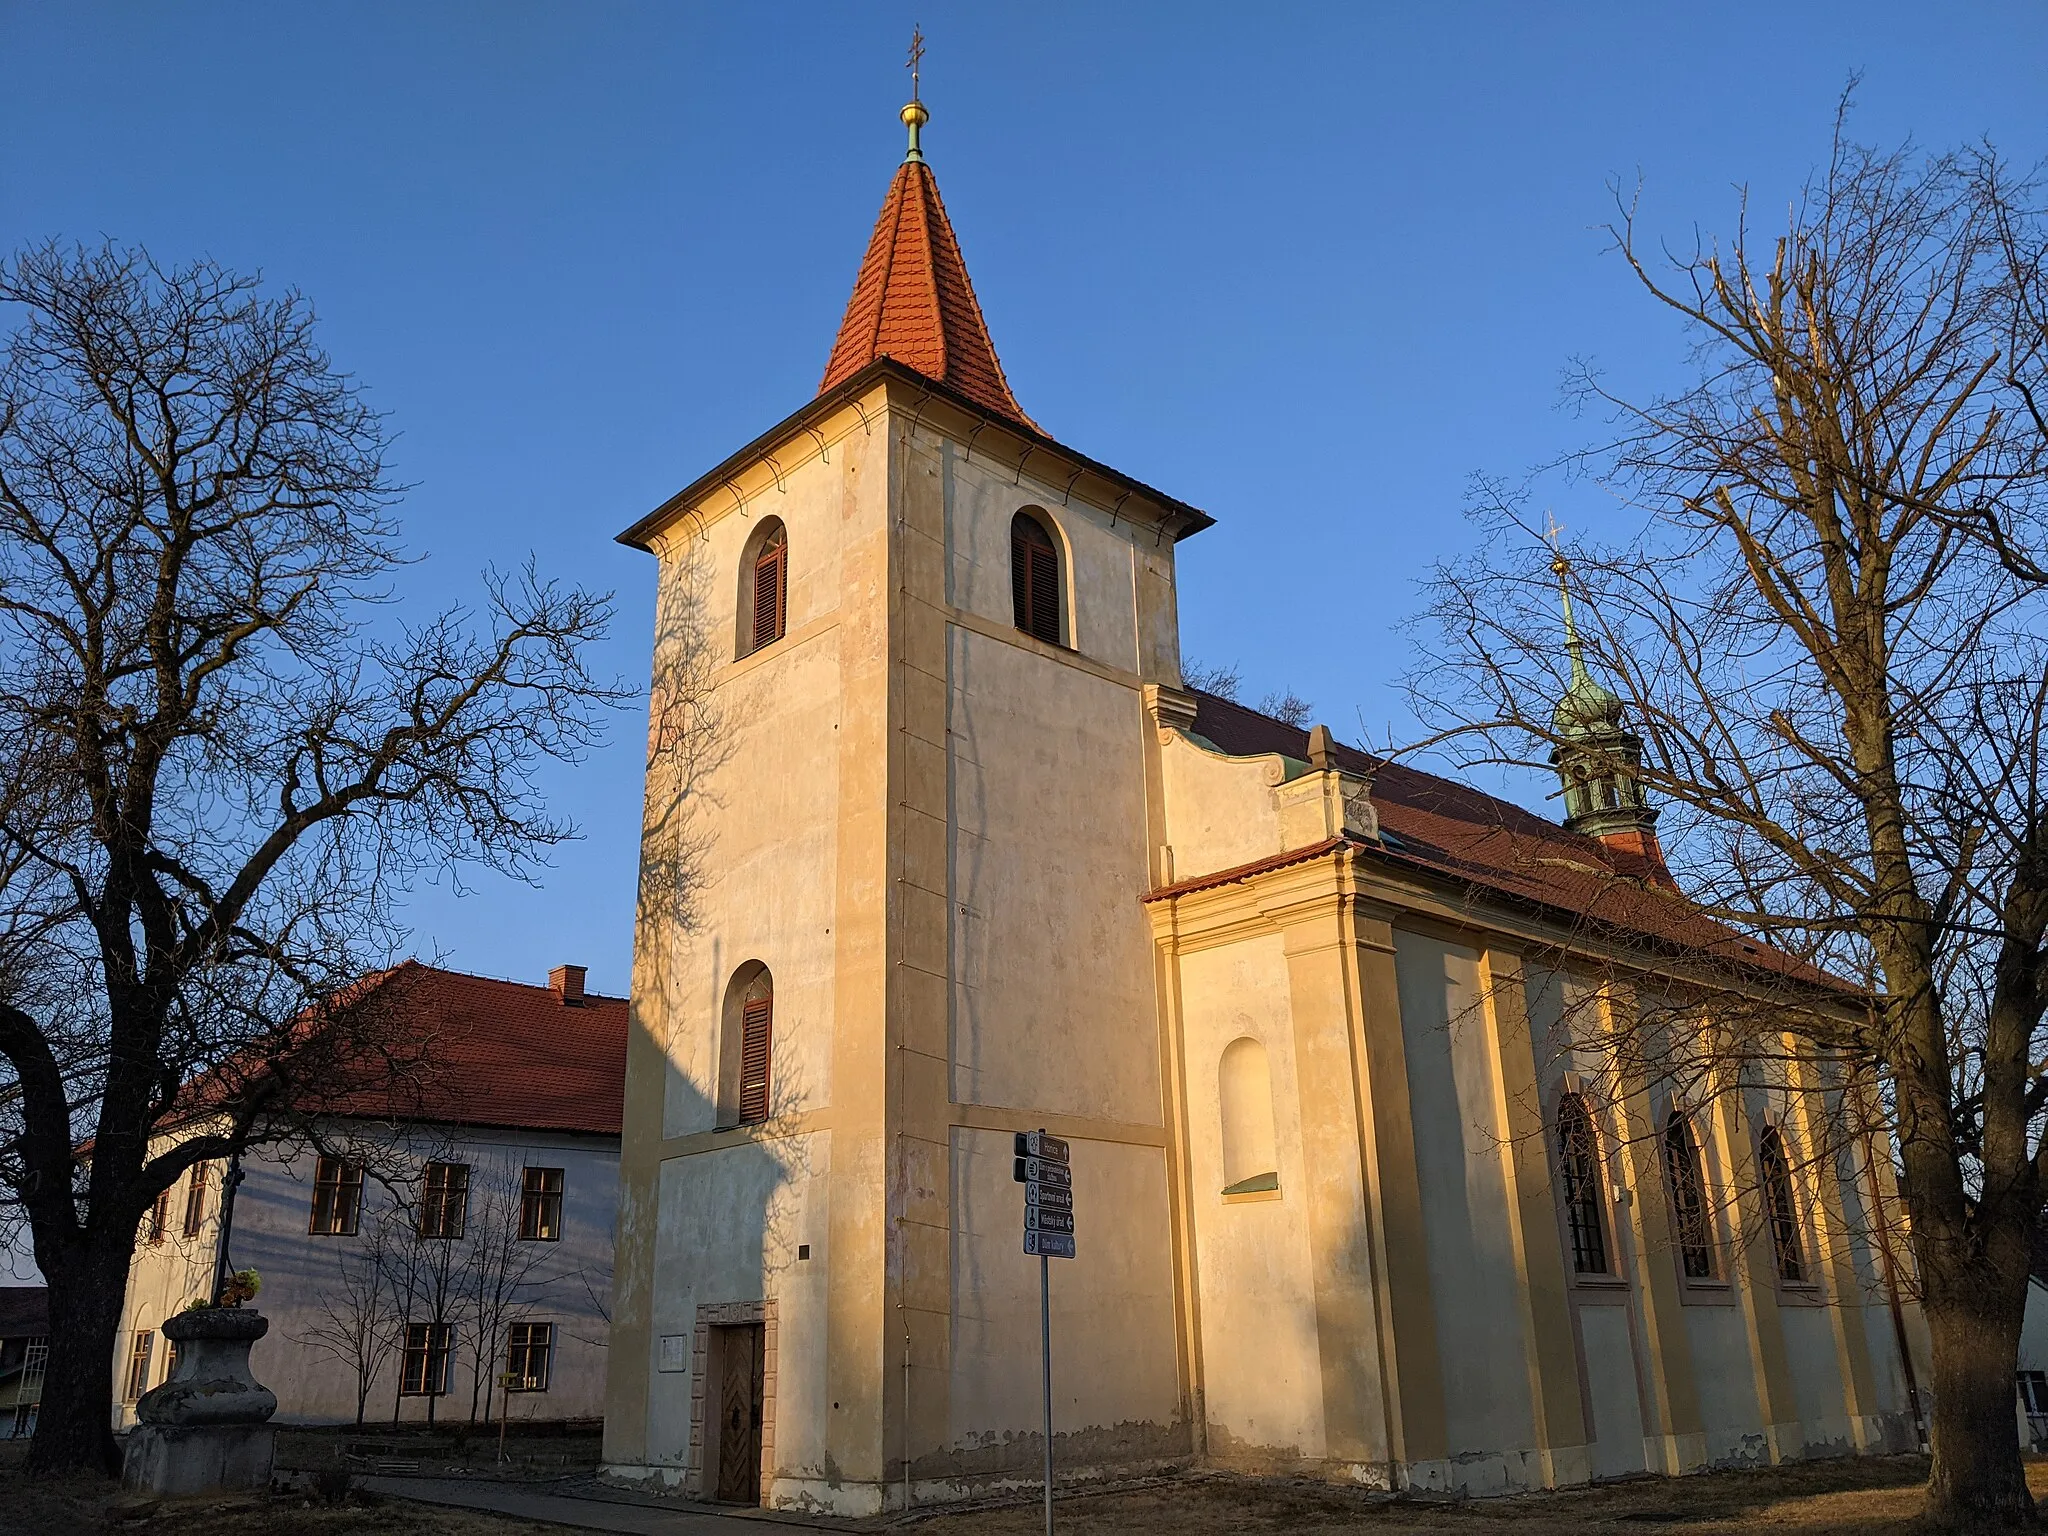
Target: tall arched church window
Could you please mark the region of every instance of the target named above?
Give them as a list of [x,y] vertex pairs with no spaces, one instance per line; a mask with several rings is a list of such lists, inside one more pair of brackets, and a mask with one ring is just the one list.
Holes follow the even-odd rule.
[[1805,1283],[1803,1251],[1788,1163],[1782,1138],[1776,1128],[1764,1128],[1759,1139],[1759,1167],[1767,1219],[1769,1223],[1778,1277],[1783,1282],[1798,1284]]
[[1250,1037],[1240,1037],[1226,1046],[1219,1063],[1219,1094],[1221,1111],[1222,1155],[1225,1195],[1238,1195],[1279,1190],[1270,1075],[1264,1044]]
[[723,1127],[763,1123],[772,1117],[773,982],[770,972],[759,962],[750,962],[736,971],[728,987],[721,1041],[717,1123]]
[[1570,1092],[1561,1100],[1557,1118],[1558,1152],[1564,1187],[1565,1211],[1575,1274],[1607,1275],[1609,1271],[1602,1206],[1600,1167],[1594,1126],[1582,1095]]
[[1058,548],[1049,530],[1029,512],[1018,512],[1012,520],[1012,578],[1015,627],[1050,645],[1062,644],[1062,614],[1064,606]]
[[1666,1123],[1663,1139],[1665,1167],[1671,1194],[1683,1275],[1689,1279],[1711,1279],[1713,1275],[1713,1246],[1698,1151],[1687,1118],[1681,1111],[1673,1110]]
[[745,656],[784,637],[787,621],[788,540],[785,527],[778,519],[768,518],[752,534],[743,551],[738,609],[740,620],[738,655]]

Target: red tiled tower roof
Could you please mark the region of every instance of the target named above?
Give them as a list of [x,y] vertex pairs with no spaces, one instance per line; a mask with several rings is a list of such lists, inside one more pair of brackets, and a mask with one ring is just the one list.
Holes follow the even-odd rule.
[[975,295],[954,233],[929,166],[920,157],[906,160],[896,172],[874,230],[819,389],[821,394],[885,356],[947,386],[994,415],[1036,429],[1011,393]]

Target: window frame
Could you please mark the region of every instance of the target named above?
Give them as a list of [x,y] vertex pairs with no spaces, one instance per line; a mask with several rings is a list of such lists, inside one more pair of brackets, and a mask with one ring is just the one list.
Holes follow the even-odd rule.
[[[1573,1283],[1597,1286],[1625,1283],[1606,1190],[1607,1184],[1599,1128],[1585,1095],[1573,1087],[1560,1094],[1556,1108],[1554,1152],[1557,1160],[1566,1255]],[[1600,1268],[1581,1267],[1581,1249],[1588,1249]],[[1581,1242],[1581,1228],[1590,1222],[1590,1242]],[[1573,1130],[1579,1133],[1574,1144]]]
[[1690,1116],[1674,1105],[1667,1116],[1660,1137],[1664,1179],[1672,1223],[1673,1255],[1684,1287],[1726,1290],[1707,1191],[1705,1168]]
[[[309,1212],[309,1236],[356,1236],[359,1232],[364,1176],[364,1166],[341,1158],[322,1155],[317,1158],[312,1200]],[[326,1218],[323,1223],[323,1196]]]
[[[735,624],[735,659],[745,659],[778,643],[787,636],[789,624],[788,592],[790,559],[790,541],[787,525],[780,518],[768,517],[750,535],[742,547],[737,580]],[[773,581],[765,632],[762,579],[765,569]]]
[[186,1196],[181,1226],[184,1238],[197,1238],[202,1231],[205,1219],[206,1194],[210,1181],[210,1164],[206,1159],[193,1163],[188,1172]]
[[[1012,517],[1010,545],[1012,612],[1014,628],[1036,640],[1059,649],[1071,649],[1067,605],[1068,570],[1060,538],[1044,517],[1031,509],[1020,509]],[[1042,570],[1032,551],[1043,554],[1050,571]],[[1050,597],[1041,602],[1041,585],[1049,585]],[[1040,619],[1050,619],[1051,634],[1044,633]],[[1035,533],[1043,544],[1034,543],[1027,533]]]
[[[401,1343],[399,1397],[435,1397],[451,1395],[455,1344],[454,1322],[450,1321],[407,1321]],[[434,1373],[438,1363],[438,1378]]]
[[124,1376],[122,1401],[126,1404],[133,1404],[149,1390],[148,1379],[154,1352],[155,1329],[135,1329],[131,1336],[131,1346]]
[[[546,1393],[550,1386],[555,1344],[555,1324],[550,1320],[522,1319],[508,1325],[505,1370],[506,1377],[519,1377],[519,1384],[506,1383],[506,1393]],[[537,1350],[540,1368],[537,1374],[531,1368]]]
[[159,1191],[145,1220],[145,1242],[152,1247],[161,1246],[169,1236],[171,1189],[167,1187]]
[[[566,1178],[565,1168],[528,1166],[522,1169],[521,1205],[518,1238],[523,1241],[561,1241],[563,1226],[562,1216]],[[552,1188],[548,1187],[548,1177],[552,1175]]]
[[766,997],[741,999],[739,1060],[736,1098],[737,1124],[743,1126],[766,1124],[773,1116],[772,1093],[772,1061],[774,1026],[774,994],[771,980]]
[[1789,1154],[1784,1136],[1777,1126],[1765,1124],[1758,1133],[1758,1180],[1765,1223],[1770,1238],[1774,1280],[1782,1287],[1801,1292],[1811,1292],[1819,1285],[1817,1269],[1807,1243],[1804,1224],[1801,1219],[1797,1188],[1792,1179]]
[[465,1236],[471,1164],[448,1161],[435,1161],[423,1164],[419,1207],[416,1225],[417,1235],[424,1239],[455,1241]]

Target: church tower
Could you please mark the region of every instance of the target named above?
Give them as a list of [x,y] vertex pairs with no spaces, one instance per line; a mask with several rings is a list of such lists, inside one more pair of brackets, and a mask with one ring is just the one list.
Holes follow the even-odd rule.
[[1034,1472],[1039,1458],[1038,1265],[1022,1251],[1022,1191],[1010,1179],[1013,1134],[1042,1127],[1072,1141],[1081,1256],[1053,1273],[1057,1434],[1100,1467],[1187,1454],[1193,1417],[1169,1184],[1168,1077],[1144,894],[1160,883],[1161,805],[1145,697],[1180,686],[1174,571],[1176,541],[1210,525],[1206,514],[1052,438],[1023,410],[1004,374],[920,137],[930,114],[916,98],[903,111],[910,146],[889,185],[815,398],[643,517],[620,539],[657,557],[660,573],[624,1127],[605,1459],[617,1473],[657,1477],[709,1496],[861,1515]]
[[1658,812],[1648,801],[1640,781],[1643,746],[1641,738],[1627,730],[1622,701],[1593,677],[1586,664],[1583,641],[1577,630],[1567,581],[1569,563],[1560,551],[1551,562],[1559,587],[1572,681],[1553,711],[1553,726],[1558,742],[1550,757],[1562,780],[1567,829],[1596,838],[1618,857],[1623,869],[1675,889],[1654,829]]

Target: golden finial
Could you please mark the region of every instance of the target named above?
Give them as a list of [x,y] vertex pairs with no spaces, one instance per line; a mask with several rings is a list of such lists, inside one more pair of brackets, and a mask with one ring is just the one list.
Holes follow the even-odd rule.
[[925,43],[921,29],[915,26],[907,62],[912,75],[912,88],[911,101],[902,108],[900,116],[908,131],[909,138],[905,162],[924,163],[920,145],[920,129],[929,119],[929,113],[920,101],[920,69]]

